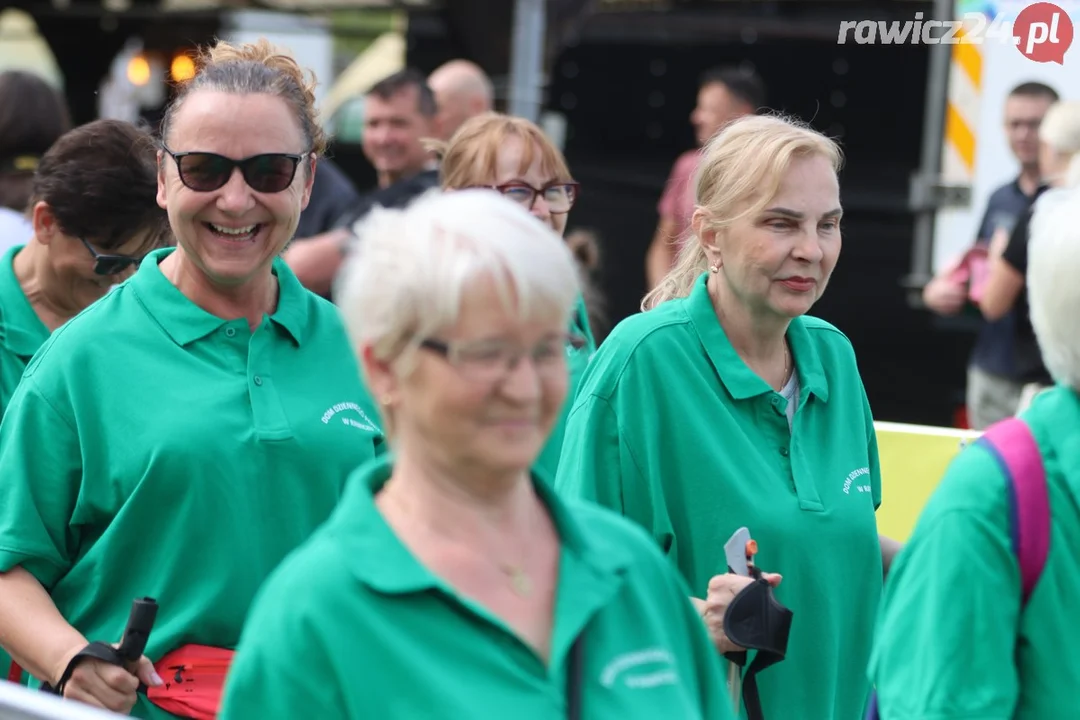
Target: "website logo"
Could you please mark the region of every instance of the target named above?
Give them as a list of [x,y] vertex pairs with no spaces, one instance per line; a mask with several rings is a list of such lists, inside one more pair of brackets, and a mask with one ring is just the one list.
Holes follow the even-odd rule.
[[1036,2],[1027,6],[1014,15],[999,12],[992,20],[986,14],[978,12],[964,13],[961,18],[950,20],[925,20],[922,12],[915,13],[914,19],[901,21],[867,20],[848,20],[840,22],[837,43],[841,45],[851,42],[858,44],[966,44],[979,45],[995,43],[1015,46],[1024,57],[1039,63],[1053,62],[1062,65],[1066,53],[1073,42],[1074,30],[1070,16],[1059,6],[1050,2]]

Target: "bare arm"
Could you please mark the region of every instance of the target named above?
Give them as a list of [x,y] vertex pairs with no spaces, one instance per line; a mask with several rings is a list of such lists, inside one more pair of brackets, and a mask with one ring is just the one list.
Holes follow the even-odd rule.
[[986,320],[994,321],[1000,319],[1013,308],[1025,284],[1024,274],[1005,258],[1006,251],[1012,242],[1027,243],[1027,224],[1022,224],[1013,230],[1019,237],[1013,238],[1003,230],[999,230],[991,240],[989,255],[989,272],[979,307]]
[[[44,680],[56,687],[72,659],[90,643],[63,618],[47,592],[34,576],[19,566],[5,573],[0,573],[0,642],[18,664],[36,678]],[[143,656],[126,668],[115,666],[94,658],[83,659],[74,669],[64,689],[64,698],[127,715],[134,706],[140,681],[152,687],[163,684],[149,659]]]
[[342,245],[350,235],[349,229],[338,229],[293,243],[287,248],[282,257],[305,287],[318,294],[325,294],[329,291],[343,261]]
[[651,290],[657,286],[670,270],[674,260],[676,225],[670,217],[662,216],[646,255],[646,278],[648,289]]
[[1024,286],[1024,277],[1001,258],[995,258],[991,263],[989,276],[983,296],[980,302],[980,309],[983,315],[987,320],[994,321],[1000,319],[1012,309]]
[[0,573],[0,643],[11,655],[17,663],[35,677],[56,684],[72,657],[88,644],[87,640],[62,617],[49,595],[35,577],[21,567],[17,567],[5,573]]

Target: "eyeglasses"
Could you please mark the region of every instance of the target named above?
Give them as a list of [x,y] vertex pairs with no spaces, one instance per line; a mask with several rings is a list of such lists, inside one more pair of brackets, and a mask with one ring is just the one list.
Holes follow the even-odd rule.
[[550,212],[556,214],[568,213],[575,203],[579,193],[580,184],[576,182],[553,182],[541,188],[536,188],[526,183],[516,181],[500,185],[488,186],[480,186],[496,190],[508,198],[530,210],[532,209],[538,196],[543,195]]
[[81,242],[91,254],[95,260],[94,273],[101,276],[110,276],[119,274],[131,267],[137,267],[142,261],[144,257],[138,257],[123,255],[102,254],[98,252],[84,239],[80,238]]
[[538,375],[549,378],[565,371],[566,356],[573,351],[585,347],[585,340],[573,334],[563,334],[544,339],[531,348],[524,349],[514,344],[499,340],[486,340],[457,343],[431,339],[422,340],[420,346],[443,357],[465,377],[481,383],[494,383],[502,380],[514,370],[521,359],[528,355]]
[[306,152],[301,154],[273,153],[260,154],[239,160],[208,152],[174,152],[162,145],[163,150],[170,155],[176,163],[181,182],[187,187],[198,192],[211,192],[219,189],[228,183],[234,168],[239,168],[247,184],[254,190],[261,193],[277,193],[285,190],[291,185],[300,161],[311,153]]

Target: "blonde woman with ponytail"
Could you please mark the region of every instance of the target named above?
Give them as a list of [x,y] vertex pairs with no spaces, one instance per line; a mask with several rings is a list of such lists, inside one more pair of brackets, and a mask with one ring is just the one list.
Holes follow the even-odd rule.
[[[0,424],[0,642],[23,668],[66,698],[143,718],[214,717],[218,706],[213,677],[222,679],[256,590],[274,567],[324,521],[338,502],[347,475],[382,448],[376,409],[366,393],[342,322],[333,306],[305,289],[278,256],[293,235],[326,142],[313,110],[313,86],[292,58],[263,41],[238,47],[222,42],[204,52],[197,75],[183,86],[165,114],[157,163],[157,203],[166,210],[176,245],[149,253],[132,277],[53,333],[26,370]],[[120,641],[134,598],[155,598],[160,609],[142,657],[131,663],[109,654],[108,645]],[[202,676],[199,693],[189,693],[177,678],[177,666]]]
[[732,599],[750,585],[749,578],[729,574],[723,546],[744,525],[761,549],[755,559],[779,602],[795,613],[785,659],[755,677],[763,716],[769,720],[858,720],[870,695],[865,670],[883,575],[883,554],[874,519],[882,490],[873,420],[850,341],[832,325],[806,315],[825,290],[841,250],[839,183],[841,153],[834,141],[795,121],[759,114],[734,121],[705,146],[695,181],[693,232],[668,276],[643,300],[643,312],[619,323],[594,356],[572,408],[556,485],[559,492],[608,505],[644,526],[683,574],[718,650],[727,654],[741,650],[726,634],[722,618]]
[[1077,202],[1080,185],[1080,101],[1059,101],[1050,107],[1039,126],[1039,166],[1043,182],[1029,211],[1020,218],[1009,234],[1001,230],[992,240],[989,252],[989,272],[979,306],[986,320],[995,321],[1014,310],[1013,356],[1016,378],[1022,385],[1017,413],[1026,409],[1036,394],[1054,383],[1044,363],[1031,321],[1027,297],[1025,277],[1027,271],[1029,238],[1038,222],[1054,208],[1065,202]]

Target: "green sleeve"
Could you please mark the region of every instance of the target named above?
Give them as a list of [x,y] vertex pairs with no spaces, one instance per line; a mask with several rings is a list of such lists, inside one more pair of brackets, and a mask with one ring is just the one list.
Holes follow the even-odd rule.
[[719,654],[709,635],[702,618],[688,599],[692,593],[672,565],[670,573],[676,582],[678,590],[678,600],[682,608],[682,620],[691,644],[700,686],[702,717],[720,720],[734,720],[733,703],[727,684],[724,671],[726,663],[722,662]]
[[[295,718],[345,718],[351,716],[341,693],[344,680],[339,677],[319,624],[313,621],[312,607],[300,607],[314,596],[292,580],[292,572],[287,576],[272,577],[266,584],[254,604],[241,636],[224,688],[219,720],[247,720],[252,717],[267,720],[291,720]],[[362,680],[353,678],[348,683]]]
[[40,391],[33,377],[27,377],[17,388],[0,427],[0,491],[4,500],[0,505],[0,573],[20,566],[35,576],[46,589],[50,589],[69,569],[79,551],[78,521],[74,518],[82,480],[80,441],[74,426]]
[[691,592],[683,577],[672,564],[665,559],[638,527],[633,533],[642,539],[644,559],[641,585],[638,591],[648,595],[655,602],[663,602],[665,616],[671,620],[666,624],[678,649],[676,654],[684,664],[678,668],[684,678],[692,678],[695,683],[701,710],[700,717],[712,720],[731,720],[735,718],[725,675],[726,666],[711,639],[703,620],[689,599]]
[[925,508],[910,539],[892,566],[879,612],[877,639],[870,666],[870,677],[877,687],[882,720],[1009,720],[1018,698],[1018,679],[1014,656],[1019,618],[1020,585],[1019,570],[1011,545],[1007,525],[1005,479],[993,458],[982,447],[972,446],[958,456]]
[[557,492],[566,497],[585,499],[620,513],[646,529],[665,553],[672,551],[674,534],[663,497],[661,484],[648,482],[620,425],[617,415],[608,400],[594,395],[580,397],[568,420],[555,486]]

